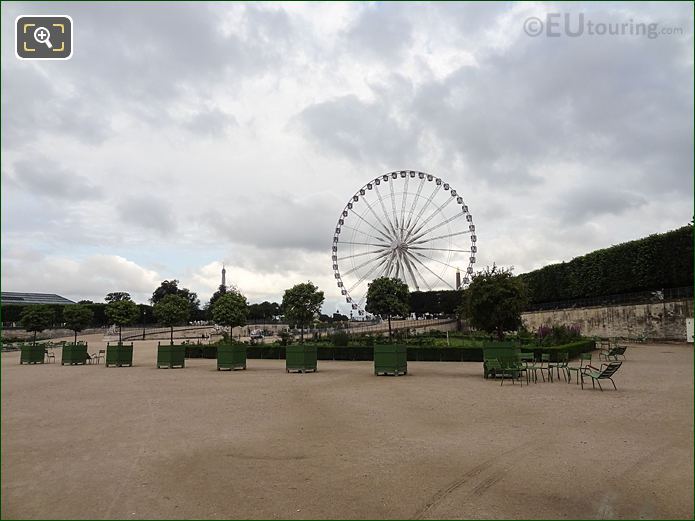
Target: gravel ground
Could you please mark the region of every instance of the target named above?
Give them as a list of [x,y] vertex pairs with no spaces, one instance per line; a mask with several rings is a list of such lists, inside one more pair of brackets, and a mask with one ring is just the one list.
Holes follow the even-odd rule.
[[[317,374],[285,374],[283,360],[248,360],[248,371],[217,372],[214,360],[188,359],[186,369],[156,370],[156,341],[137,343],[134,368],[105,368],[101,366],[19,365],[19,353],[2,353],[2,519],[297,518],[509,518],[693,518],[693,347],[683,344],[630,346],[627,360],[615,377],[618,390],[595,391],[559,381],[519,386],[482,379],[482,363],[409,363],[408,377],[374,377],[371,362],[320,362]],[[99,348],[99,337],[90,338],[90,353]]]

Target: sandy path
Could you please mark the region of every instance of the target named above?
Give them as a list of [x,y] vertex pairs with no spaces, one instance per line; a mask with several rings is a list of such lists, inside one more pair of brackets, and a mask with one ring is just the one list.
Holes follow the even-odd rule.
[[154,366],[156,342],[137,343],[134,368],[105,368],[101,366],[19,366],[19,353],[2,353],[2,518],[623,518],[693,518],[693,348],[685,345],[630,346],[628,360],[615,378],[619,391],[582,391],[572,383],[541,383],[522,387],[484,380],[480,363],[410,363],[407,378],[373,377],[371,362],[319,362],[318,374],[285,374],[283,360],[250,360],[248,371],[217,372],[214,360],[190,359],[185,370],[157,370]]

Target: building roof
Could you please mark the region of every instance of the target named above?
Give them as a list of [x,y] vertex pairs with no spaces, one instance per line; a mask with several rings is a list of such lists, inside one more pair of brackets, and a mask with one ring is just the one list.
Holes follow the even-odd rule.
[[18,305],[33,304],[58,304],[62,305],[71,304],[75,304],[75,302],[55,294],[33,293],[11,292],[0,292],[0,302],[4,305],[9,305],[14,304]]

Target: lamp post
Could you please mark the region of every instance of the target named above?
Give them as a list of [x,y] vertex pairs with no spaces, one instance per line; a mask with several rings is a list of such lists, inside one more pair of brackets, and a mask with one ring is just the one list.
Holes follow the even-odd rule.
[[143,305],[141,306],[142,314],[142,328],[143,326],[142,339],[144,342],[145,338],[145,306]]

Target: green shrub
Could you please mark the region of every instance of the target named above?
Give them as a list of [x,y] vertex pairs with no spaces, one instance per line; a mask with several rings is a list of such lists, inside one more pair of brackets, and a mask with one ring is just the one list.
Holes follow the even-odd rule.
[[560,325],[546,326],[544,325],[539,328],[537,335],[538,339],[537,340],[540,345],[549,346],[554,346],[572,343],[580,340],[581,338],[579,326],[575,325],[568,326]]
[[567,352],[570,359],[578,358],[579,354],[592,351],[596,348],[596,344],[594,340],[585,339],[565,344],[552,346],[522,346],[521,349],[524,352],[533,352],[538,359],[541,354],[550,354],[552,360],[556,360],[558,353]]
[[348,334],[344,331],[336,331],[331,338],[332,345],[336,347],[347,347],[349,343],[350,338]]
[[288,331],[287,330],[283,330],[278,335],[280,339],[279,341],[279,345],[284,347],[291,344],[294,338],[294,335]]

